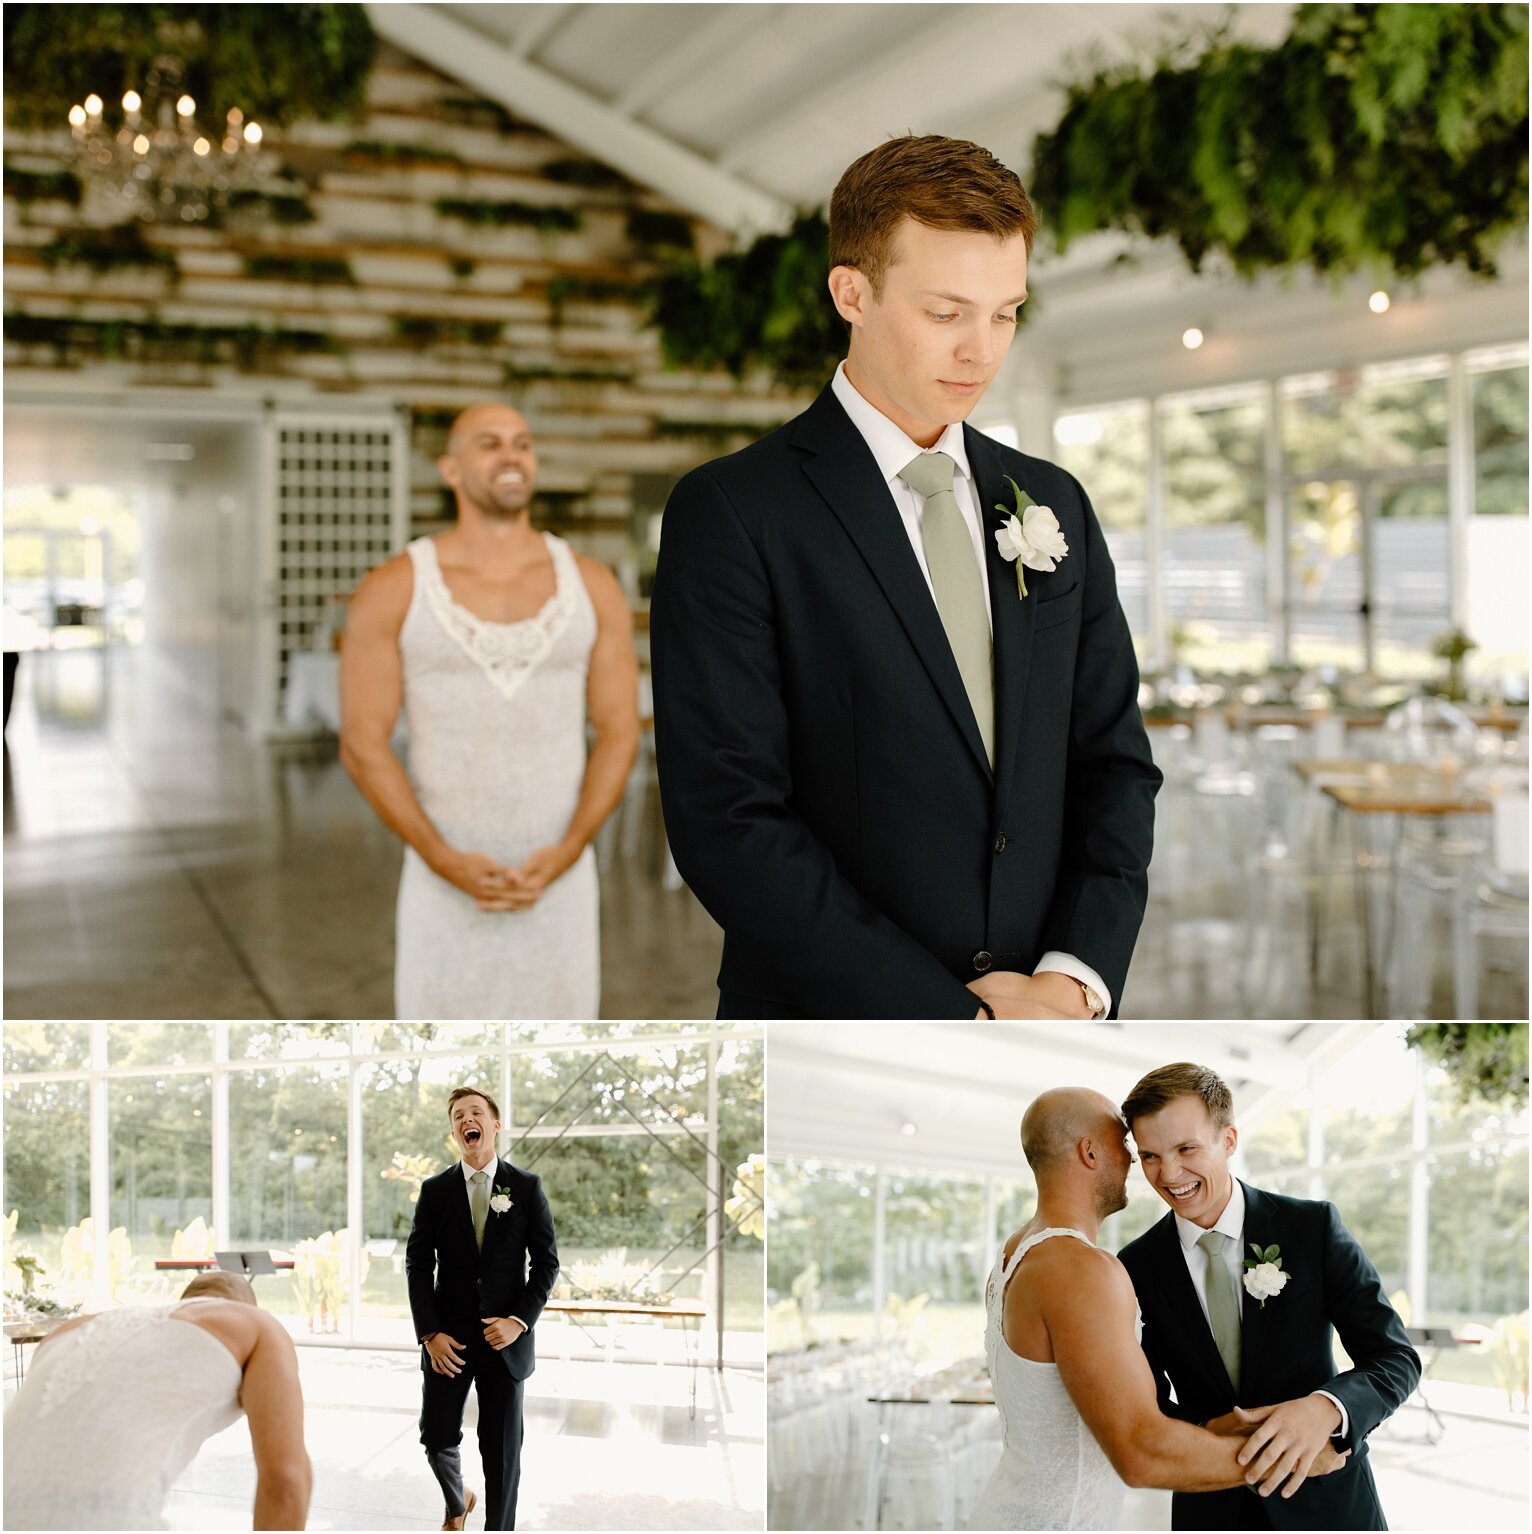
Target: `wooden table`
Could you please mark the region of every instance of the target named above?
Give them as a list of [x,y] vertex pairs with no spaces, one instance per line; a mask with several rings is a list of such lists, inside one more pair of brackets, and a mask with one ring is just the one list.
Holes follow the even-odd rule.
[[1379,826],[1391,839],[1396,818],[1403,815],[1442,817],[1470,814],[1487,815],[1492,811],[1489,801],[1467,783],[1464,771],[1446,773],[1429,764],[1344,759],[1329,761],[1300,761],[1292,765],[1304,782],[1316,786],[1348,816],[1348,833],[1353,847],[1352,876],[1362,928],[1364,1005],[1368,1017],[1381,1016],[1375,946],[1387,933],[1386,921],[1373,913],[1373,892],[1363,881],[1367,872],[1387,866],[1387,856],[1379,852],[1372,826]]
[[605,1300],[549,1299],[543,1312],[568,1315],[576,1319],[595,1316],[666,1319],[675,1318],[681,1321],[689,1373],[690,1419],[695,1421],[698,1365],[697,1335],[707,1311],[702,1301],[674,1300],[664,1305],[635,1301]]

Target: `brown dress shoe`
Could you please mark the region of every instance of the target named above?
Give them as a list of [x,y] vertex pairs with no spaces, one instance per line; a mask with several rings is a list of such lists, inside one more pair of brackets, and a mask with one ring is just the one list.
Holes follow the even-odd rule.
[[465,1491],[465,1508],[463,1513],[455,1518],[448,1518],[442,1525],[442,1530],[465,1530],[467,1516],[472,1512],[477,1502],[477,1494],[470,1489]]

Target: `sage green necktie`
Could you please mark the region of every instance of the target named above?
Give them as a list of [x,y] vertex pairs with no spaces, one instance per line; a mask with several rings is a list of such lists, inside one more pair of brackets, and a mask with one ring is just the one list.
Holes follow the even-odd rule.
[[488,1206],[487,1172],[482,1170],[474,1173],[471,1178],[471,1209],[477,1247],[482,1250],[484,1232],[487,1220]]
[[1240,1304],[1233,1279],[1223,1258],[1223,1251],[1229,1237],[1217,1230],[1209,1230],[1199,1237],[1197,1245],[1207,1254],[1206,1293],[1210,1327],[1220,1355],[1237,1396],[1240,1387],[1241,1333]]
[[992,768],[995,757],[993,646],[983,594],[982,578],[966,522],[952,490],[956,461],[943,452],[923,452],[900,472],[906,483],[924,498],[921,519],[922,541],[938,611],[967,693]]

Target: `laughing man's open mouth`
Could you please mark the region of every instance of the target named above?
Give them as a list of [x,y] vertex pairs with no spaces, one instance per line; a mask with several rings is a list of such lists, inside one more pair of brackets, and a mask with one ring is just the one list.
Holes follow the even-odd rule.
[[477,1144],[481,1138],[481,1131],[475,1127],[469,1127],[465,1132],[464,1137],[468,1144]]

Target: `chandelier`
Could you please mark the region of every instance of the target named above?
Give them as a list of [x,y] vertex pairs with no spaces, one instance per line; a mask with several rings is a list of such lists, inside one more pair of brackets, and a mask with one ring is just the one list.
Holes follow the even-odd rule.
[[261,128],[237,107],[229,108],[221,131],[204,128],[197,121],[197,102],[179,89],[180,65],[173,58],[160,58],[151,70],[142,95],[131,87],[122,95],[120,127],[108,122],[102,95],[93,92],[67,114],[76,148],[75,160],[84,180],[121,205],[121,211],[147,221],[162,220],[196,225],[226,207],[231,193],[252,185],[260,165]]

